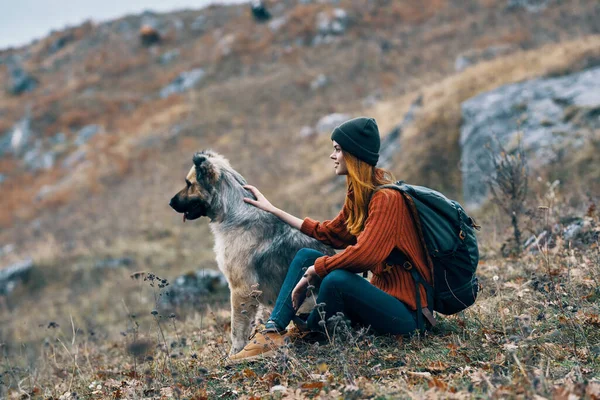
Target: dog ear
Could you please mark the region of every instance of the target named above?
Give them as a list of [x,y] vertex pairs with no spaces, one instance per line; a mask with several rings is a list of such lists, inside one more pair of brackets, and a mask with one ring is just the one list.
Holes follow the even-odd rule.
[[198,152],[194,154],[193,158],[193,162],[196,167],[200,167],[203,162],[207,160],[207,157],[203,154],[204,153]]
[[213,163],[209,161],[207,155],[201,152],[199,152],[194,154],[193,159],[194,164],[196,169],[197,179],[199,182],[203,180],[211,184],[215,184],[218,179],[218,172],[216,167]]

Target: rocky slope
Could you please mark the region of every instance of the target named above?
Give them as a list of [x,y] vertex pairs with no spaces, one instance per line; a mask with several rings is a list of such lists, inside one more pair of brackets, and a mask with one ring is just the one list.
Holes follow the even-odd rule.
[[[423,99],[412,123],[387,141],[402,150],[386,156],[391,169],[400,177],[439,188],[460,199],[459,159],[460,103],[472,96],[517,79],[533,78],[556,72],[556,67],[578,70],[591,67],[598,58],[598,45],[589,35],[600,32],[600,6],[594,1],[520,3],[502,0],[439,1],[287,1],[268,3],[272,18],[265,22],[256,22],[246,5],[182,11],[170,14],[146,13],[100,24],[88,23],[56,33],[27,47],[0,51],[0,85],[8,89],[0,95],[0,225],[0,243],[14,247],[14,254],[47,250],[49,241],[56,244],[55,252],[96,249],[134,248],[148,237],[166,235],[188,246],[207,229],[203,222],[183,229],[165,203],[179,185],[195,149],[211,147],[225,154],[239,171],[282,206],[296,213],[318,217],[331,216],[343,196],[326,168],[329,146],[327,116],[334,113],[375,115],[385,136],[401,123],[411,104]],[[545,45],[562,45],[565,57],[542,57],[550,50],[536,50]],[[147,43],[142,34],[147,28],[159,39]],[[479,85],[476,77],[498,76]],[[527,69],[528,74],[508,73]]]

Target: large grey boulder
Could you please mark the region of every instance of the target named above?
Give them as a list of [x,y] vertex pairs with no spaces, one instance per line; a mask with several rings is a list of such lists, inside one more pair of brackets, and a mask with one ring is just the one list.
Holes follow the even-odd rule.
[[503,86],[471,98],[462,104],[463,123],[460,136],[463,191],[466,206],[473,208],[480,206],[487,198],[488,190],[486,179],[494,174],[486,145],[493,144],[494,134],[503,146],[509,149],[517,142],[518,134],[522,135],[522,143],[528,157],[528,163],[534,170],[559,160],[561,152],[575,150],[583,145],[583,139],[576,133],[582,129],[600,129],[600,66],[585,71],[561,77],[538,79]]

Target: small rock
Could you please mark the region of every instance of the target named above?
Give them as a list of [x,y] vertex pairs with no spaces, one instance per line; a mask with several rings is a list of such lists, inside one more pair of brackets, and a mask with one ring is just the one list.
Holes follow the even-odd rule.
[[315,129],[309,126],[305,126],[301,128],[300,132],[300,136],[304,138],[312,137],[313,136],[317,133]]
[[345,114],[337,113],[333,113],[335,114],[330,114],[323,117],[317,122],[316,128],[317,132],[322,133],[330,133],[339,125],[351,118],[349,115]]
[[56,134],[49,139],[51,145],[60,145],[65,143],[66,141],[66,135],[62,132],[60,132]]
[[33,267],[33,260],[27,259],[20,262],[10,265],[7,267],[0,269],[0,295],[6,295],[10,293],[14,288],[17,282],[20,281],[26,280],[28,275]]
[[590,221],[583,219],[579,219],[574,222],[570,223],[568,226],[564,228],[563,233],[563,238],[567,241],[572,241],[578,239],[584,233],[589,230],[591,226]]
[[348,16],[346,10],[339,8],[337,8],[332,11],[323,11],[318,13],[316,19],[316,29],[319,34],[323,36],[330,35],[341,35],[345,33],[348,22]]
[[38,86],[38,81],[33,76],[23,69],[21,65],[13,62],[8,63],[9,81],[9,85],[8,90],[11,94],[15,95],[19,95],[23,93],[32,91]]
[[165,52],[159,58],[159,63],[162,65],[166,65],[170,63],[180,56],[180,51],[179,49],[176,49]]
[[[231,33],[224,36],[219,39],[216,45],[216,49],[215,54],[221,57],[225,57],[232,53],[232,47],[234,43],[236,38],[235,34]],[[213,34],[218,37],[220,32],[221,31],[215,31]]]
[[62,162],[62,167],[68,169],[73,167],[86,159],[86,153],[88,153],[84,150],[80,149],[67,156]]
[[169,296],[163,296],[162,300],[173,305],[182,305],[186,304],[193,305],[201,304],[206,296],[221,293],[226,293],[228,290],[228,285],[225,277],[219,270],[206,269],[203,269],[183,275],[176,278],[169,287]]
[[14,244],[6,244],[8,245],[1,246],[0,249],[0,257],[1,257],[14,251],[15,247]]
[[190,26],[190,29],[195,32],[204,32],[206,28],[206,18],[204,15],[200,15],[194,19]]
[[274,385],[274,386],[270,388],[270,393],[285,393],[288,391],[287,387],[286,387],[282,385]]
[[173,26],[174,27],[176,31],[181,31],[183,30],[185,26],[184,22],[180,19],[176,18],[171,21]]
[[364,108],[368,108],[372,107],[376,104],[382,99],[382,95],[380,91],[379,90],[374,93],[369,95],[361,101]]
[[30,127],[30,119],[29,110],[27,110],[25,116],[14,125],[12,129],[0,142],[0,155],[9,151],[16,155],[20,155],[26,148],[30,141],[32,134]]
[[88,125],[82,128],[77,132],[76,136],[77,136],[74,143],[78,146],[82,145],[86,143],[94,136],[102,130],[102,126],[93,124],[95,125]]
[[57,52],[63,48],[70,42],[74,39],[74,37],[72,33],[68,33],[62,35],[52,42],[48,48],[48,52],[49,54],[53,54]]
[[31,170],[47,170],[53,167],[55,163],[56,157],[56,153],[52,151],[43,152],[41,148],[36,146],[32,149],[27,151],[24,156],[23,160],[26,166]]
[[115,28],[118,33],[133,34],[133,30],[134,30],[131,24],[126,20],[120,20]]
[[319,74],[312,82],[311,80],[310,86],[311,90],[316,90],[325,87],[328,83],[329,82],[327,76],[323,75],[325,74]]
[[187,71],[180,74],[168,85],[161,89],[160,93],[160,97],[164,98],[168,97],[173,94],[185,92],[197,84],[205,75],[205,71],[201,68],[198,68],[193,70]]
[[269,28],[272,32],[276,32],[280,30],[287,22],[287,18],[284,16],[274,19],[268,24]]

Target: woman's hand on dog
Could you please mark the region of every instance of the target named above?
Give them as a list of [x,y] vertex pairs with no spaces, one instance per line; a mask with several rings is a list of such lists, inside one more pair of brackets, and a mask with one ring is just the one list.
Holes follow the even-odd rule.
[[307,290],[309,287],[309,285],[314,285],[321,279],[316,272],[313,265],[308,268],[305,273],[292,292],[292,305],[295,310],[299,310],[298,309],[304,300],[306,296]]
[[288,213],[273,206],[257,188],[251,185],[245,185],[244,188],[252,193],[256,198],[256,200],[249,198],[245,197],[243,200],[247,203],[252,205],[267,212],[269,212],[276,216],[294,228],[300,230],[303,223],[303,220],[296,217]]
[[245,197],[244,200],[245,202],[265,211],[273,213],[276,209],[264,195],[255,187],[251,185],[242,186],[251,192],[256,198],[256,200],[249,198]]

